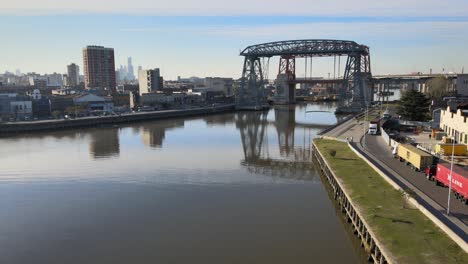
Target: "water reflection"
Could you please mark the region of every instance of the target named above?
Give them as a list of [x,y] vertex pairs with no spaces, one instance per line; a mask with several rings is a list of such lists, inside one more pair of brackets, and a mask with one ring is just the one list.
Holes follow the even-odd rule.
[[101,128],[101,129],[91,131],[91,132],[87,133],[90,137],[89,146],[89,150],[91,156],[95,159],[105,159],[113,157],[118,157],[120,153],[119,130],[118,128]]
[[168,120],[163,120],[156,122],[150,123],[143,125],[142,130],[142,142],[147,146],[154,148],[162,148],[164,139],[165,139],[166,132],[172,129],[179,128],[184,128],[184,119],[170,119]]
[[[315,128],[324,126],[319,122],[315,123],[296,123],[296,106],[275,106],[273,110],[274,112],[274,122],[268,122],[267,117],[268,112],[252,112],[238,113],[236,116],[236,127],[239,131],[241,138],[244,154],[244,159],[240,163],[251,173],[307,180],[316,179],[316,175],[311,173],[313,169],[311,165],[311,142],[317,131]],[[275,151],[270,148],[269,143],[270,134],[267,129],[272,126],[276,132],[276,138],[278,143],[279,155],[275,155]],[[295,138],[301,139],[299,144],[295,144]],[[296,128],[300,130],[297,134]]]
[[310,142],[318,130],[337,121],[333,113],[306,113],[306,110],[328,109],[327,105],[308,105],[291,108],[281,106],[266,112],[241,112],[193,118],[153,121],[131,124],[115,128],[100,128],[64,131],[0,139],[0,236],[0,263],[262,263],[358,263],[332,206],[310,163]]

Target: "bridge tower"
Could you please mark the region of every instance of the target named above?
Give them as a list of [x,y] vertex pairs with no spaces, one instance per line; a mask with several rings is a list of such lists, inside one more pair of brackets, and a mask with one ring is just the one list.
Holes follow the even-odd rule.
[[266,107],[267,103],[266,95],[264,87],[264,82],[262,69],[262,65],[259,57],[251,56],[246,56],[244,62],[243,70],[241,79],[241,83],[239,89],[236,94],[236,106],[238,109],[253,110],[260,110]]
[[287,55],[281,56],[279,65],[279,69],[277,78],[276,83],[276,89],[274,97],[274,102],[277,104],[291,104],[296,102],[295,91],[295,85],[296,87],[295,81],[296,77],[295,70],[296,61],[294,56]]
[[344,76],[344,87],[343,91],[348,91],[352,93],[352,102],[350,106],[353,108],[364,108],[368,103],[372,101],[372,79],[370,59],[370,54],[355,53],[349,54],[346,65]]

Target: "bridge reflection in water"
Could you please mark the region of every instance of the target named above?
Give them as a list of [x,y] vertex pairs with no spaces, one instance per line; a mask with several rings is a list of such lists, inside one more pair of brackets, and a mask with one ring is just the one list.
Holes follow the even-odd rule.
[[[240,133],[244,154],[244,159],[240,163],[246,167],[249,172],[284,178],[290,178],[304,180],[312,180],[318,176],[313,172],[311,146],[312,141],[318,131],[328,125],[321,124],[311,124],[296,122],[296,106],[283,105],[274,107],[274,121],[268,121],[268,112],[241,112],[236,115],[235,119],[236,126]],[[279,150],[279,158],[271,154],[275,150],[270,150],[268,128],[274,127],[276,131]],[[298,129],[301,133],[296,133]]]

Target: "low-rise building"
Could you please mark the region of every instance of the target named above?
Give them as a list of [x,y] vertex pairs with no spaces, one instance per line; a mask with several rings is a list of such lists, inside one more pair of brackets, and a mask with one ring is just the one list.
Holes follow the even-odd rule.
[[441,111],[440,122],[440,128],[444,130],[447,134],[449,136],[454,138],[456,142],[466,144],[468,144],[468,125],[467,121],[468,117],[468,104],[460,104],[457,108],[451,110],[449,106],[447,109]]
[[233,95],[233,88],[234,80],[231,78],[210,77],[209,77],[208,77],[204,79],[204,84],[207,89],[206,88],[207,91],[216,92],[223,92],[225,96],[229,96]]
[[458,74],[457,77],[456,83],[457,95],[460,96],[468,96],[468,74]]
[[0,115],[2,119],[8,119],[12,118],[16,120],[21,120],[30,119],[32,115],[32,102],[29,97],[25,96],[21,96],[17,94],[0,94]]
[[98,111],[109,112],[113,112],[114,105],[112,101],[112,98],[99,96],[92,94],[88,94],[84,95],[78,96],[73,99],[74,103],[76,106],[80,106],[87,110],[89,112]]

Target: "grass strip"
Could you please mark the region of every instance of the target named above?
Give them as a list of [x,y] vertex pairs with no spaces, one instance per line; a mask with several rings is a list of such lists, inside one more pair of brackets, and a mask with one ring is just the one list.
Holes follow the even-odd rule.
[[[401,192],[397,191],[388,183],[371,167],[351,150],[346,143],[323,139],[316,139],[315,143],[322,155],[327,161],[333,171],[343,185],[356,208],[378,238],[377,238],[397,263],[468,263],[468,255],[452,240],[429,219],[418,210],[409,204]],[[334,157],[332,149],[336,151]]]

